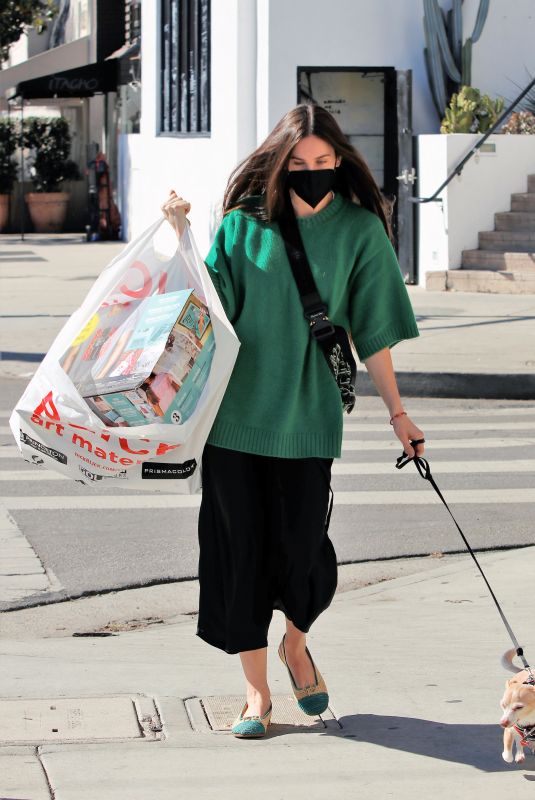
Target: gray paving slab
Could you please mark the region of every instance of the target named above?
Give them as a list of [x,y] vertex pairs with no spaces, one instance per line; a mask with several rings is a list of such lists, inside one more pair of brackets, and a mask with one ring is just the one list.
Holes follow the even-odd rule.
[[[14,573],[19,576],[40,575],[44,574],[44,568],[36,569],[33,558],[27,559],[23,559],[12,557],[10,560],[9,566],[0,566],[0,577],[11,577]],[[48,586],[48,582],[47,580],[46,586]]]
[[7,753],[2,750],[0,754],[0,797],[4,800],[50,800],[50,792],[45,772],[37,756],[31,752],[19,753],[11,752]]
[[511,791],[522,800],[532,797],[532,786],[518,775],[504,772],[481,772],[468,764],[453,764],[431,755],[426,758],[400,750],[386,750],[378,756],[376,747],[343,738],[326,735],[312,742],[312,735],[299,734],[302,738],[299,744],[286,741],[275,744],[275,740],[243,743],[237,740],[229,747],[211,745],[172,751],[152,746],[136,753],[130,749],[116,752],[113,764],[102,751],[83,752],[86,768],[95,778],[91,783],[79,779],[80,752],[45,753],[43,759],[58,800],[91,800],[96,796],[101,800],[145,800],[148,795],[169,798],[194,796],[203,800],[235,799],[247,786],[247,795],[272,800],[323,800],[327,797],[408,798],[423,796],[450,800],[452,796],[469,797],[477,794],[493,800],[498,800]]

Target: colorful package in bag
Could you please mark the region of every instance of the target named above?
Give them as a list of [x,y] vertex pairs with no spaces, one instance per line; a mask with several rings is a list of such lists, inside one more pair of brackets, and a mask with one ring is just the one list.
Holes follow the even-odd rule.
[[136,489],[158,489],[185,494],[197,493],[201,487],[200,463],[203,449],[227,386],[240,346],[188,227],[171,257],[164,258],[155,249],[154,237],[164,220],[163,216],[132,242],[103,270],[84,301],[64,325],[13,411],[9,422],[23,458],[41,468],[48,468],[93,487],[106,479],[119,479],[117,486]]
[[108,427],[126,427],[160,422],[182,424],[191,417],[207,381],[215,348],[215,341],[208,308],[192,289],[148,297],[119,325],[120,319],[125,313],[118,304],[103,306],[97,313],[93,331],[84,336],[78,335],[62,358],[60,363],[92,410]]

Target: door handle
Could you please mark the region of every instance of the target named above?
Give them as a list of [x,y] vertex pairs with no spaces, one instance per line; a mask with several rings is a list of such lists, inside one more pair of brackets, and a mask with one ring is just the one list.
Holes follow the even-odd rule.
[[410,171],[410,173],[408,169],[404,169],[401,174],[396,177],[397,180],[404,183],[406,185],[410,184],[413,185],[417,178],[414,166]]

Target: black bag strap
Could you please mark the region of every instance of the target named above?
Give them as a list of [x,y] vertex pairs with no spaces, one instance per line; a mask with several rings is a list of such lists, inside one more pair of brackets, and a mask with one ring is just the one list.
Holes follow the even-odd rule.
[[321,300],[308,260],[289,193],[286,192],[286,207],[278,222],[292,272],[299,294],[305,317],[309,323],[311,337],[317,341],[340,392],[343,408],[347,413],[351,413],[355,405],[355,393],[354,388],[357,366],[352,353],[348,335],[342,326],[335,326],[327,316],[328,306]]
[[316,339],[323,341],[333,336],[335,332],[334,327],[327,315],[328,308],[319,295],[302,240],[294,210],[289,195],[287,195],[285,211],[278,220],[279,228],[281,232],[294,279],[300,296],[305,318],[309,321],[311,328],[311,335]]

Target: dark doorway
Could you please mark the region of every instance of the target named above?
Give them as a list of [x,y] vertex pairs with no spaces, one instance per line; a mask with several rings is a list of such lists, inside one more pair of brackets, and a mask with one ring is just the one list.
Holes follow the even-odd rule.
[[394,202],[393,226],[398,257],[405,281],[411,283],[415,281],[413,231],[413,205],[409,199],[413,189],[411,102],[411,87],[410,72],[398,72],[392,67],[297,67],[298,102],[312,101],[324,107],[335,116],[341,128],[355,147],[363,155],[383,193]]

